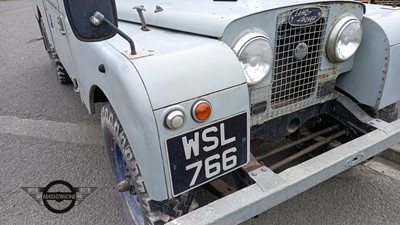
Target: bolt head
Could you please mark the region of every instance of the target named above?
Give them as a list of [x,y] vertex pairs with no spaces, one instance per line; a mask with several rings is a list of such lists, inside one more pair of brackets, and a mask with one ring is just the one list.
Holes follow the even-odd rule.
[[129,182],[126,180],[125,180],[121,181],[121,182],[117,184],[117,188],[119,192],[125,192],[130,190]]

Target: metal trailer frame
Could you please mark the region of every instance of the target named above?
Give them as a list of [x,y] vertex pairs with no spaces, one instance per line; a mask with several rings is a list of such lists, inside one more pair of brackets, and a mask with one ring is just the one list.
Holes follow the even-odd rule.
[[352,167],[400,142],[400,119],[390,123],[378,119],[374,119],[368,123],[377,128],[377,129],[298,165],[290,168],[278,174],[276,174],[264,166],[248,173],[256,182],[256,183],[198,209],[166,224],[170,225],[185,225],[192,224],[201,225],[205,224],[226,225],[238,224],[261,213],[334,176]]

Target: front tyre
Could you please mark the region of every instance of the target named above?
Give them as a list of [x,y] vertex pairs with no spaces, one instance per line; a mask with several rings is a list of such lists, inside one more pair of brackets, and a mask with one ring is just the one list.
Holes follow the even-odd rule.
[[141,173],[128,140],[114,110],[110,104],[105,104],[101,111],[101,125],[104,136],[105,149],[108,153],[112,168],[115,172],[118,183],[125,180],[129,183],[129,191],[120,193],[126,219],[131,223],[141,225],[154,225],[163,224],[191,211],[197,207],[193,190],[172,199],[161,201],[155,201],[151,199],[145,187]]

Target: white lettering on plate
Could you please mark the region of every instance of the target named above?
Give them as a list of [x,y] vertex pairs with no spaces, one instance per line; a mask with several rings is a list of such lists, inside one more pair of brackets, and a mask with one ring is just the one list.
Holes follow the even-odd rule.
[[192,152],[193,150],[194,155],[197,156],[199,155],[199,134],[197,131],[194,135],[194,139],[189,139],[188,141],[186,136],[182,137],[182,141],[184,149],[185,155],[185,157],[187,160],[191,158]]
[[202,140],[207,143],[212,142],[213,144],[209,146],[205,146],[204,145],[203,150],[207,152],[213,150],[218,147],[219,142],[218,137],[214,136],[208,136],[209,133],[214,132],[212,133],[218,132],[218,128],[214,126],[213,126],[204,130],[202,134]]
[[[222,162],[220,162],[221,157],[220,154],[215,154],[205,159],[205,169],[204,174],[207,179],[209,179],[221,173],[221,166],[223,172],[227,171],[233,168],[237,165],[237,157],[235,154],[237,150],[235,147],[223,151],[222,156]],[[194,185],[196,182],[203,166],[203,161],[197,161],[185,167],[186,171],[190,170],[194,168],[195,168],[195,171],[192,178],[190,183],[190,187]]]
[[[229,144],[236,141],[236,137],[227,138],[225,132],[225,124],[221,123],[219,128],[216,126],[209,127],[202,131],[201,138],[202,141],[209,144],[201,148],[203,151],[208,152],[213,150],[217,148],[220,141],[221,147]],[[194,157],[199,156],[200,147],[199,132],[195,132],[193,139],[188,139],[186,136],[182,137],[182,141],[184,149],[185,157],[187,160],[191,158],[193,153]]]
[[221,146],[223,146],[233,142],[236,141],[236,137],[233,137],[226,140],[225,134],[225,130],[224,123],[222,123],[220,124],[221,140]]

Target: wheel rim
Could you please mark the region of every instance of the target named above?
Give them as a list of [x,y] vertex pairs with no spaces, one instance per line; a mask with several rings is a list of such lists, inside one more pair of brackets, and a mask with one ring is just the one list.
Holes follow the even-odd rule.
[[[127,192],[122,192],[123,201],[124,201],[127,207],[127,210],[131,217],[133,218],[137,225],[144,225],[144,222],[141,207],[137,199],[137,197],[138,196],[130,194],[128,190]],[[124,180],[125,180],[125,175],[127,167],[121,151],[117,143],[113,140],[112,143],[112,156],[115,167],[116,176],[117,176],[118,183]]]

